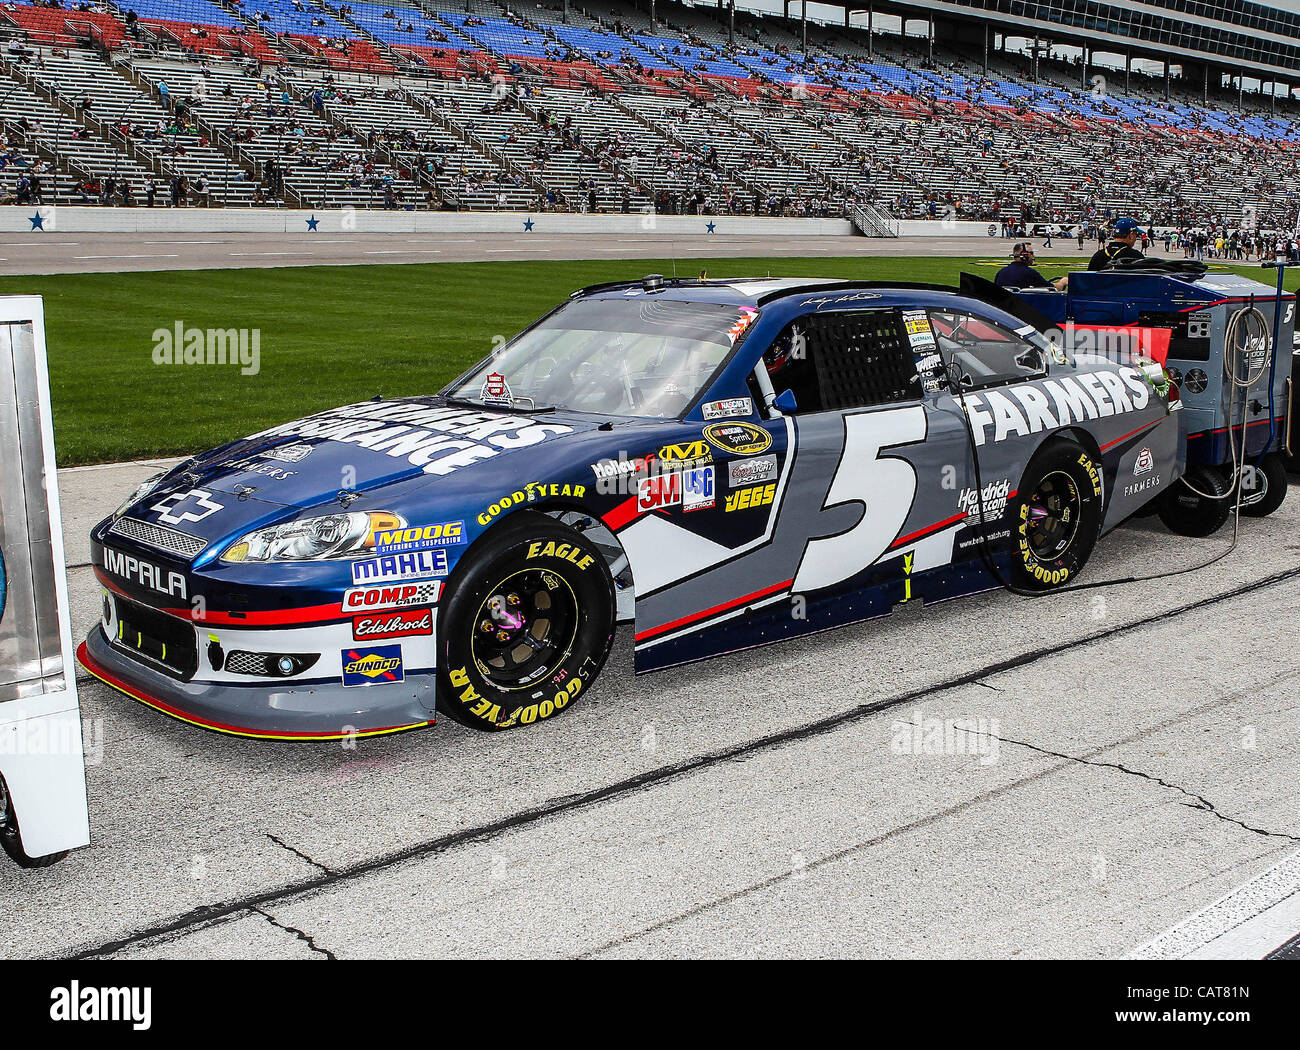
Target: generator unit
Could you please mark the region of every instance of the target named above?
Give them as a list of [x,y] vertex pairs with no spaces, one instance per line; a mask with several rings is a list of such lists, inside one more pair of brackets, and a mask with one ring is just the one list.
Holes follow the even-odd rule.
[[1291,431],[1291,353],[1295,324],[1296,296],[1231,272],[1206,272],[1200,264],[1152,261],[1148,266],[1070,273],[1066,293],[1042,289],[1022,289],[1015,294],[1063,331],[1068,347],[1106,353],[1111,344],[1133,349],[1162,363],[1181,396],[1188,471],[1179,485],[1172,487],[1156,509],[1169,527],[1185,535],[1210,535],[1225,523],[1236,501],[1239,474],[1242,513],[1259,517],[1274,511],[1285,499],[1287,442]]

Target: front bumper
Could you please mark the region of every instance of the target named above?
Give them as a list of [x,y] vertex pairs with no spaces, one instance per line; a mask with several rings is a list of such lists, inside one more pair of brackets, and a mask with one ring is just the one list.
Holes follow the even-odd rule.
[[252,738],[303,741],[326,741],[390,734],[434,725],[435,674],[407,672],[404,682],[349,688],[338,682],[273,683],[264,681],[244,684],[180,681],[156,671],[112,646],[101,624],[97,624],[77,651],[77,659],[88,672],[115,689],[164,714],[208,730]]

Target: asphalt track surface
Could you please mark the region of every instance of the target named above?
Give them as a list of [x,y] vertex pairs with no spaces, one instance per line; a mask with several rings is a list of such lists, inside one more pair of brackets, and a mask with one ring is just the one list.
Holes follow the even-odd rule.
[[[0,956],[13,957],[839,956],[920,957],[1087,957],[1269,954],[1300,933],[1300,821],[1293,792],[1300,769],[1300,666],[1294,658],[1300,594],[1300,492],[1270,519],[1245,519],[1238,549],[1213,567],[1174,578],[1029,601],[997,591],[637,679],[625,629],[597,686],[564,718],[525,731],[487,736],[446,722],[424,732],[342,746],[267,743],[222,737],[170,720],[81,675],[94,844],[49,869],[25,871],[0,863]],[[87,564],[89,526],[158,465],[142,463],[61,472],[74,629],[83,633],[97,618],[97,588]],[[1090,581],[1196,565],[1224,549],[1230,536],[1177,540],[1153,519],[1139,519],[1104,539],[1085,574]],[[914,719],[965,720],[949,746],[909,753]]]
[[[46,274],[323,265],[351,265],[442,262],[653,258],[678,260],[683,273],[693,273],[691,259],[723,257],[859,257],[916,255],[1007,257],[1011,242],[1003,239],[966,237],[877,239],[855,236],[698,236],[561,234],[467,234],[349,233],[253,234],[68,233],[37,231],[0,236],[0,276]],[[1091,255],[1096,243],[1087,241],[1082,251],[1074,241],[1056,238],[1052,256]]]

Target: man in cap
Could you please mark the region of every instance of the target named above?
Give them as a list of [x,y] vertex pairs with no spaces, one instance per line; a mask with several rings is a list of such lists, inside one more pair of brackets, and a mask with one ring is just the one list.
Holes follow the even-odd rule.
[[1054,281],[1050,281],[1035,270],[1036,261],[1034,247],[1029,242],[1018,242],[1013,246],[1012,262],[1000,269],[995,277],[995,284],[1002,287],[1019,288],[1052,287],[1059,291],[1066,288],[1067,277],[1062,277]]
[[1145,259],[1145,255],[1134,245],[1144,232],[1137,222],[1131,218],[1120,218],[1115,222],[1113,234],[1109,242],[1091,257],[1087,269],[1093,271],[1105,269],[1114,262],[1122,262]]

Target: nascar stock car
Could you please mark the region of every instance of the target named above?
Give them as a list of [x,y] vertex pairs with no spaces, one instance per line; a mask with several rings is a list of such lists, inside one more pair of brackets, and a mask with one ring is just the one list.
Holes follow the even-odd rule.
[[93,564],[102,588],[102,616],[78,652],[84,667],[112,686],[161,711],[209,729],[264,738],[321,739],[382,734],[432,724],[436,711],[484,731],[536,724],[574,706],[604,666],[618,623],[634,621],[635,670],[651,670],[874,617],[909,599],[941,600],[1008,583],[1032,593],[1074,581],[1099,538],[1179,477],[1184,459],[1174,395],[1158,364],[1069,354],[1011,312],[948,288],[802,280],[668,280],[657,276],[581,290],[435,396],[370,400],[286,423],[198,456],[144,485],[92,531]]

